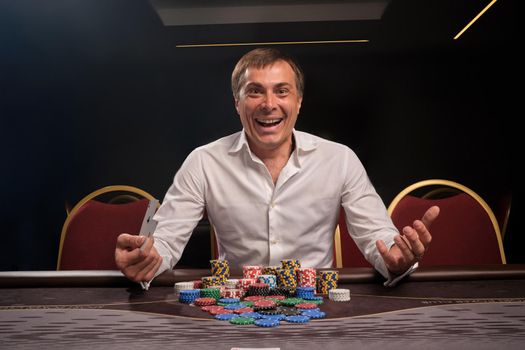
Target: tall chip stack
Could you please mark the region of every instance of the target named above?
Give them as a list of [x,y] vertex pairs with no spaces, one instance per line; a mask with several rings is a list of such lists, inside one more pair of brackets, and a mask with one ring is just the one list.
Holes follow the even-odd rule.
[[223,276],[225,281],[230,275],[230,271],[229,264],[227,260],[210,260],[211,270],[212,275],[215,276]]
[[285,288],[294,290],[297,286],[297,280],[295,270],[291,269],[284,269],[282,268],[277,270],[277,286]]
[[303,287],[316,287],[316,269],[312,268],[299,268],[296,272],[297,274],[298,286]]
[[322,294],[328,294],[329,290],[334,289],[336,289],[338,285],[338,277],[339,275],[338,271],[333,270],[329,270],[327,271],[320,271],[319,275],[318,284],[318,291]]

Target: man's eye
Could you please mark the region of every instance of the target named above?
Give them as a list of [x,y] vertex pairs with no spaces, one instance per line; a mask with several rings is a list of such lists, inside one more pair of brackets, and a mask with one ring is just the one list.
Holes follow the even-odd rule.
[[277,94],[282,95],[286,95],[290,92],[289,91],[288,89],[279,89],[277,92]]
[[250,88],[246,91],[247,93],[247,94],[251,95],[260,94],[260,91],[258,89],[254,88]]

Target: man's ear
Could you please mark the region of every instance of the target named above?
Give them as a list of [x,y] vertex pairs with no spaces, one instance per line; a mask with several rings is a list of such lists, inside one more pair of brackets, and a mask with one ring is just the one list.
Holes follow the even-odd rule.
[[237,111],[237,112],[240,116],[239,107],[239,99],[234,96],[235,107]]

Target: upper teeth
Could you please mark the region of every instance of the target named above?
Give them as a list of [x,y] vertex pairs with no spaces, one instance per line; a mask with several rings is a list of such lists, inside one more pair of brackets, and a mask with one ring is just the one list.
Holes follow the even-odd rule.
[[275,123],[280,121],[282,119],[268,119],[264,120],[258,119],[256,120],[261,123],[270,124]]

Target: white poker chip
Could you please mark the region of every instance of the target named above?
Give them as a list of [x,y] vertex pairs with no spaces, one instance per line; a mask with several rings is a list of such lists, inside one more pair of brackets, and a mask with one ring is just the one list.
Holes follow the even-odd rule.
[[331,289],[327,292],[329,292],[329,300],[335,301],[338,302],[343,302],[350,301],[351,299],[350,294],[350,290],[348,289]]
[[187,290],[194,289],[194,283],[192,282],[178,282],[174,284],[175,291]]

